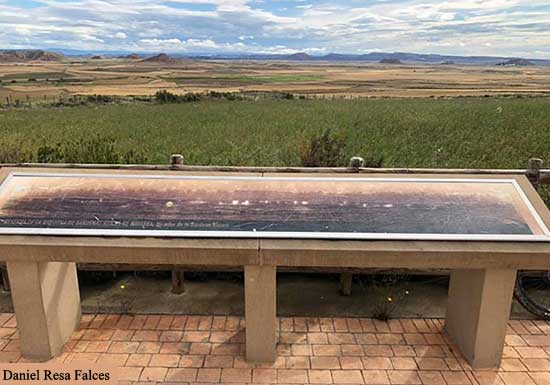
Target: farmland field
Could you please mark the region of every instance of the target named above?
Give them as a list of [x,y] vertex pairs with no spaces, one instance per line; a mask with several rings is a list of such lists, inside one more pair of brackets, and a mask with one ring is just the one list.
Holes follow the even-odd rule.
[[534,98],[381,99],[341,100],[286,100],[264,99],[253,101],[206,100],[194,103],[174,104],[141,104],[0,110],[0,162],[58,160],[50,156],[60,144],[66,145],[64,161],[97,162],[141,162],[159,164],[166,163],[170,153],[183,153],[188,164],[215,165],[301,165],[300,153],[311,138],[328,129],[342,143],[345,156],[359,155],[369,159],[382,159],[385,167],[450,167],[523,168],[530,157],[550,158],[550,98]]
[[357,62],[243,61],[171,59],[167,61],[148,61],[110,58],[99,60],[73,58],[65,61],[53,62],[0,63],[0,103],[4,103],[6,98],[38,101],[77,95],[148,96],[161,89],[178,94],[193,92],[203,93],[208,91],[250,93],[259,92],[284,92],[311,98],[407,97],[442,97],[500,95],[550,95],[550,67],[538,66],[485,66],[442,64],[392,64]]

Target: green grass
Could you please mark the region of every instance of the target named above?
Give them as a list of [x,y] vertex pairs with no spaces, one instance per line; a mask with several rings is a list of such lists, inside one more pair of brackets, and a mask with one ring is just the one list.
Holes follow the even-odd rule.
[[25,72],[23,73],[18,73],[8,74],[0,76],[0,80],[6,81],[17,80],[25,80],[31,78],[37,79],[56,78],[69,78],[74,76],[63,72]]
[[304,75],[300,74],[290,75],[284,75],[280,75],[262,76],[238,76],[231,78],[247,82],[273,83],[288,83],[305,82],[318,81],[323,79],[323,76],[319,75]]
[[40,147],[100,137],[111,138],[114,151],[126,154],[130,150],[142,154],[148,163],[167,163],[170,153],[183,153],[188,164],[217,165],[300,165],[300,148],[312,137],[331,127],[344,142],[348,156],[383,157],[385,167],[443,167],[524,168],[529,157],[540,157],[550,161],[550,98],[505,99],[501,98],[465,98],[440,100],[429,99],[393,100],[387,99],[344,101],[271,100],[251,101],[205,101],[197,103],[162,105],[123,105],[25,110],[0,110],[0,158],[11,160],[37,161]]

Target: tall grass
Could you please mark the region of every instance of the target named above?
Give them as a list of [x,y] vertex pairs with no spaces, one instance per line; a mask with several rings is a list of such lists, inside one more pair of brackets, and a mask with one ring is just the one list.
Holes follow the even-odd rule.
[[187,104],[145,105],[121,105],[25,110],[5,110],[0,112],[0,161],[37,161],[44,157],[44,148],[57,149],[62,148],[67,157],[51,157],[55,161],[66,159],[84,162],[90,159],[88,144],[105,151],[95,138],[108,138],[110,153],[97,157],[102,161],[131,162],[166,163],[170,153],[183,153],[189,164],[218,165],[262,165],[285,166],[303,164],[303,146],[330,128],[346,156],[358,155],[370,159],[383,159],[385,167],[469,167],[492,168],[524,167],[531,156],[550,160],[550,98],[513,99],[495,98],[466,98],[440,100],[428,99],[394,100],[389,99],[317,101],[299,100],[220,101],[213,100]]

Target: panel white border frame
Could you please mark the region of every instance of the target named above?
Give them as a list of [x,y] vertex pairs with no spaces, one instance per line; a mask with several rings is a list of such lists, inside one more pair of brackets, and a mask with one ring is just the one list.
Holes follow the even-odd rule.
[[49,235],[74,236],[141,237],[181,238],[286,239],[349,240],[362,240],[366,241],[387,240],[478,241],[509,241],[550,242],[550,231],[532,204],[519,184],[515,179],[465,178],[421,178],[409,177],[405,178],[387,177],[288,177],[217,175],[169,175],[65,173],[46,173],[10,172],[0,186],[0,195],[7,184],[15,177],[53,177],[76,178],[143,179],[207,180],[260,180],[283,181],[370,182],[406,182],[451,183],[483,183],[512,184],[535,221],[544,234],[509,235],[505,234],[482,234],[386,233],[311,232],[279,232],[257,231],[196,231],[162,230],[91,229],[12,227],[0,227],[0,235]]

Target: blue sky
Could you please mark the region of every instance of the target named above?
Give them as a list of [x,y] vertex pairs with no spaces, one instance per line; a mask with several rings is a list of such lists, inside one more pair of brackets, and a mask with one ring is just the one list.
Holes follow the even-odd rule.
[[194,53],[228,53],[232,52],[279,53],[307,52],[311,54],[342,53],[365,53],[373,51],[397,51],[467,55],[487,55],[550,58],[550,0],[476,0],[454,1],[410,0],[346,0],[338,1],[282,0],[167,0],[0,0],[0,48],[56,48],[90,50],[120,50],[142,52]]

